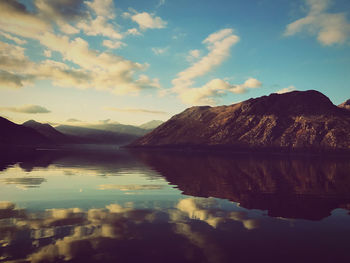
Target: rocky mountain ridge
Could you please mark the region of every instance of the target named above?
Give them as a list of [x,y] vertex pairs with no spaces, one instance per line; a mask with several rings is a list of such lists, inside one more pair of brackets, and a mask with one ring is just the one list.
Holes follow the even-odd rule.
[[130,147],[154,148],[177,147],[222,147],[242,150],[243,149],[277,149],[285,151],[308,150],[324,151],[331,150],[350,150],[350,112],[334,105],[324,94],[310,89],[309,91],[295,91],[283,94],[273,94],[227,106],[209,107],[210,106],[191,107],[167,121],[151,132],[133,142]]

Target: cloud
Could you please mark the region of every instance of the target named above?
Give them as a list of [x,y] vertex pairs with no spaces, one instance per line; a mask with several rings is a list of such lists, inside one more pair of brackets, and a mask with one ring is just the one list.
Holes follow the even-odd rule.
[[137,13],[133,15],[129,15],[131,19],[139,25],[140,29],[144,30],[149,29],[159,29],[164,28],[167,26],[167,22],[158,17],[153,14],[147,13],[148,12],[143,12],[141,13]]
[[108,107],[103,108],[110,111],[124,112],[127,113],[133,113],[137,114],[141,113],[152,114],[158,114],[162,115],[163,114],[167,114],[167,112],[162,111],[152,110],[136,108],[124,108]]
[[126,34],[131,35],[141,35],[141,34],[138,30],[137,28],[130,28],[132,29],[128,29],[126,33]]
[[191,50],[188,52],[187,61],[192,62],[200,57],[200,50],[196,49],[192,50]]
[[126,44],[120,41],[119,41],[103,40],[103,43],[102,44],[106,47],[110,48],[111,49],[118,49],[124,47],[122,46],[126,46]]
[[66,122],[83,122],[81,120],[73,118],[69,118],[71,119],[67,119]]
[[17,44],[19,45],[23,45],[27,43],[27,41],[19,38],[7,33],[3,32],[0,31],[0,35],[8,39],[13,41]]
[[105,184],[103,185],[99,185],[98,188],[100,190],[112,190],[129,191],[148,190],[159,190],[163,188],[165,186],[161,185],[121,185],[109,184]]
[[[190,67],[179,73],[178,73],[176,78],[172,80],[173,87],[172,87],[171,92],[178,94],[179,98],[186,104],[195,105],[200,105],[204,104],[215,105],[218,99],[228,93],[243,93],[252,88],[259,88],[262,84],[259,80],[252,78],[247,79],[243,84],[231,84],[226,81],[219,79],[213,79],[201,87],[192,87],[195,83],[195,79],[206,74],[224,62],[230,55],[230,48],[239,41],[239,37],[233,33],[233,29],[229,28],[226,28],[209,35],[202,43],[205,44],[209,53],[198,61],[193,63]],[[188,58],[192,60],[201,56],[199,50],[190,50]]]
[[51,29],[51,25],[42,19],[39,18],[36,14],[31,12],[26,9],[26,6],[14,0],[12,1],[7,0],[5,1],[0,1],[0,29],[9,33],[17,35],[28,38],[31,38],[38,35]]
[[214,79],[210,81],[203,86],[199,88],[187,88],[181,91],[179,94],[180,99],[186,104],[193,105],[216,105],[219,98],[223,97],[229,93],[240,94],[244,93],[248,91],[248,89],[257,88],[261,87],[262,83],[256,79],[252,78],[248,78],[243,84],[231,84],[223,80],[219,79]]
[[277,91],[276,93],[279,94],[287,93],[292,91],[296,90],[295,86],[292,85],[286,88],[284,88],[282,89]]
[[326,46],[337,44],[344,44],[350,36],[350,24],[347,20],[346,13],[328,13],[327,10],[331,4],[331,0],[305,0],[309,8],[309,12],[306,16],[291,23],[287,25],[284,36],[291,36],[304,31],[311,35],[316,35],[318,41],[322,44]]
[[26,82],[27,84],[28,82],[29,79],[30,81],[30,77],[26,76],[23,76],[11,73],[6,71],[0,70],[0,88],[20,88],[24,86]]
[[115,29],[117,28],[111,24],[107,22],[106,18],[102,16],[98,16],[94,19],[84,20],[78,23],[77,26],[80,29],[84,31],[84,33],[90,36],[97,36],[99,35],[107,37],[114,39],[122,39],[123,35]]
[[99,16],[105,17],[109,19],[114,19],[115,17],[115,9],[113,0],[95,0],[91,2],[86,1],[86,5],[92,10],[93,10],[96,15]]
[[109,53],[104,52],[100,53],[94,50],[89,49],[89,45],[85,40],[78,38],[71,40],[66,36],[62,36],[47,32],[39,38],[40,43],[45,46],[48,50],[58,52],[62,55],[64,60],[69,60],[81,68],[71,67],[63,63],[51,60],[46,60],[41,62],[35,63],[29,60],[24,54],[24,48],[6,43],[0,41],[0,70],[8,72],[9,74],[2,73],[2,83],[8,84],[10,80],[14,80],[13,84],[7,86],[16,87],[20,87],[24,85],[22,81],[29,80],[33,81],[39,79],[50,79],[55,86],[85,88],[93,88],[103,90],[108,90],[119,95],[130,93],[136,93],[145,88],[160,88],[158,79],[151,79],[147,76],[141,73],[137,78],[133,75],[138,71],[146,70],[147,66],[127,60],[119,56]]
[[0,110],[5,111],[9,111],[19,113],[35,114],[40,113],[48,113],[52,112],[50,111],[44,107],[37,105],[24,105],[26,106],[16,107],[0,107]]
[[[2,73],[1,85],[11,87],[22,87],[37,80],[48,79],[56,86],[82,88],[93,88],[99,90],[106,90],[118,95],[137,94],[141,89],[160,88],[158,79],[151,79],[145,75],[140,73],[147,69],[148,64],[142,64],[128,60],[120,56],[107,52],[100,52],[90,48],[88,42],[79,37],[72,38],[64,34],[55,32],[55,24],[62,30],[63,26],[66,30],[77,31],[82,30],[88,35],[102,35],[114,39],[120,39],[124,36],[116,30],[117,26],[106,21],[113,15],[109,14],[104,17],[100,14],[107,11],[101,9],[101,2],[93,1],[87,8],[84,1],[61,1],[55,0],[49,3],[42,0],[37,0],[32,11],[28,11],[24,5],[14,0],[0,2],[0,29],[6,33],[36,40],[46,49],[46,53],[55,51],[61,55],[64,62],[69,61],[72,65],[50,60],[35,62],[31,61],[24,53],[24,49],[18,46],[0,42],[0,69]],[[105,42],[105,45],[117,47],[118,42]],[[104,3],[113,4],[113,1],[105,1]],[[88,10],[95,13],[95,19]],[[72,23],[77,23],[75,28]]]
[[52,52],[49,50],[44,50],[44,55],[47,57],[51,57],[52,56]]
[[203,57],[197,62],[185,70],[177,74],[177,78],[172,80],[173,88],[173,92],[180,92],[184,89],[188,88],[194,84],[194,79],[200,76],[202,76],[209,72],[214,68],[220,65],[230,54],[230,48],[239,41],[239,37],[233,34],[233,29],[224,29],[219,31],[208,36],[203,42],[203,44],[206,44],[209,52],[205,57]]
[[162,48],[152,48],[153,53],[156,55],[161,55],[167,52],[169,48],[170,47],[166,47]]

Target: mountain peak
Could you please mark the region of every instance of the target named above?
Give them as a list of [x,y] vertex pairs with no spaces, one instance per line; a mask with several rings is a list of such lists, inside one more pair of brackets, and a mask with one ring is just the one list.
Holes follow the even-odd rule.
[[134,142],[131,147],[185,147],[189,146],[202,147],[210,146],[241,149],[255,149],[260,148],[268,149],[275,148],[288,150],[303,149],[317,150],[330,149],[343,149],[350,150],[350,113],[341,109],[333,104],[326,95],[314,90],[307,91],[297,91],[281,94],[272,94],[258,98],[253,98],[239,103],[226,106],[211,107],[207,106],[193,107],[187,109],[181,113],[174,116],[155,130]]
[[274,114],[278,116],[285,115],[298,115],[302,114],[309,115],[328,114],[334,111],[335,107],[331,101],[323,94],[317,91],[313,90],[306,91],[294,91],[287,93],[281,94],[273,93],[268,96],[264,96],[259,98],[252,99],[242,102],[242,107],[243,112],[251,113],[259,115],[264,114]]

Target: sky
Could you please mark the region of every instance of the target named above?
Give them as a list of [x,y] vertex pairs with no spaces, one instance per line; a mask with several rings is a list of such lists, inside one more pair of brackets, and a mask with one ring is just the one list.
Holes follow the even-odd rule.
[[0,115],[18,123],[31,119],[52,124],[67,124],[78,125],[83,123],[114,122],[137,125],[153,120],[166,120],[189,107],[199,105],[228,105],[254,97],[297,90],[317,90],[328,96],[336,106],[350,98],[350,0],[344,0],[192,0],[118,0],[0,0]]

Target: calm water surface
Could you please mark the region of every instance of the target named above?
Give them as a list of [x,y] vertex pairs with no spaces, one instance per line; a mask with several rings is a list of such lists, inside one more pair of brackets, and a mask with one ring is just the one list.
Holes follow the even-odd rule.
[[350,262],[350,161],[345,159],[272,158],[202,153],[110,150],[60,151],[37,150],[18,153],[4,153],[0,157],[0,262]]

